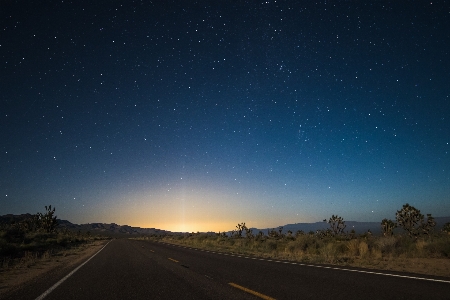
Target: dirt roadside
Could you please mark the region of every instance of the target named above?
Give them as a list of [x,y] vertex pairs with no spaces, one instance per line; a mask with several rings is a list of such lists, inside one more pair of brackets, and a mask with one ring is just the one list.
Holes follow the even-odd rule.
[[39,258],[28,257],[23,259],[16,265],[6,268],[0,269],[0,299],[9,294],[21,288],[31,281],[39,277],[43,277],[52,272],[63,269],[69,272],[76,266],[85,261],[108,243],[108,240],[99,240],[63,251],[59,251],[57,254]]

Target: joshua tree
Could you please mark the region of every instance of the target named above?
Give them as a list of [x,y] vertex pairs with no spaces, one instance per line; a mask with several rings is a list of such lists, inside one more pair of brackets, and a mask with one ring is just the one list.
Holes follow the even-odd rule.
[[[332,215],[332,216],[328,221],[329,225],[330,223],[330,228],[333,234],[336,235],[343,234],[346,227],[345,222],[343,218],[338,216],[339,215]],[[326,218],[324,221],[326,222]]]
[[236,226],[236,230],[233,230],[233,235],[239,238],[242,237],[242,232],[247,229],[246,224],[245,226],[245,222],[243,222],[241,223]]
[[423,220],[421,223],[421,227],[422,231],[423,234],[427,234],[428,235],[430,231],[434,228],[436,224],[433,217],[432,218],[431,214],[427,214],[427,219],[426,224]]
[[278,229],[279,234],[277,235],[282,238],[284,237],[284,234],[282,234],[283,228],[281,225]]
[[448,233],[446,234],[450,234],[450,222],[446,222],[448,223],[445,223],[442,229],[442,231]]
[[52,209],[51,205],[47,206],[49,207],[45,206],[45,210],[46,210],[45,214],[39,213],[37,213],[38,220],[41,230],[42,228],[45,232],[50,233],[55,231],[58,224],[56,215],[54,215],[55,211],[55,208]]
[[279,235],[281,235],[283,230],[283,228],[281,225],[279,228],[278,226]]
[[382,232],[384,236],[391,236],[393,233],[393,229],[397,227],[397,224],[391,220],[389,220],[385,218],[385,219],[382,220],[381,225]]
[[419,210],[412,206],[406,203],[401,210],[397,211],[396,215],[396,219],[399,227],[401,227],[408,232],[409,237],[416,237],[421,234],[428,234],[431,229],[435,226],[434,218],[429,214],[427,214],[427,221],[425,222],[423,213],[422,215]]
[[244,223],[244,227],[245,233],[247,238],[252,239],[254,237],[252,229],[251,229],[246,226],[245,227],[245,223]]

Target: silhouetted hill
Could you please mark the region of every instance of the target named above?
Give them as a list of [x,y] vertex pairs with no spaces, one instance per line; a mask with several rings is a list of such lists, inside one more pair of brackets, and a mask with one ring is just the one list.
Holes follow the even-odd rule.
[[[62,229],[66,228],[72,231],[79,231],[84,233],[89,232],[92,234],[105,235],[155,235],[178,234],[182,234],[179,232],[173,232],[155,228],[146,228],[134,227],[126,225],[120,225],[113,223],[108,224],[102,223],[74,224],[66,220],[62,220],[58,219],[58,229]],[[345,231],[350,232],[353,228],[357,234],[362,234],[370,230],[375,235],[381,235],[381,222],[367,222],[345,221],[346,226]],[[329,224],[326,222],[317,222],[315,223],[303,223],[287,224],[283,226],[282,232],[285,233],[289,230],[295,234],[296,231],[301,230],[307,233],[311,231],[315,232],[315,231],[329,228]],[[9,214],[0,216],[0,223],[9,224],[22,221],[23,220],[34,216],[28,213],[26,214],[17,215]],[[441,230],[444,224],[450,221],[450,216],[448,217],[436,217],[435,219],[436,225],[435,230]],[[257,229],[259,228],[251,228],[256,235],[260,230],[266,235],[271,228]],[[403,231],[402,229],[398,228],[394,231],[399,233]],[[280,227],[276,227],[275,230]]]
[[[353,228],[357,234],[361,234],[365,233],[369,230],[375,235],[381,235],[381,222],[365,222],[349,221],[345,221],[346,226],[345,231],[350,232]],[[329,228],[329,224],[326,222],[317,222],[315,223],[303,223],[287,224],[283,226],[282,232],[286,234],[289,230],[295,234],[296,231],[301,230],[307,233],[311,231],[315,232],[315,231]],[[441,230],[444,224],[450,221],[450,216],[448,217],[436,217],[435,219],[436,225],[435,230]],[[267,235],[268,231],[273,228],[266,228],[262,229],[252,228],[254,233],[258,233],[260,230]],[[400,227],[394,230],[399,233],[403,231]],[[275,230],[280,227],[276,227]]]
[[[134,227],[126,225],[120,225],[113,223],[108,224],[102,223],[74,224],[66,220],[58,219],[58,229],[60,230],[65,228],[71,231],[79,231],[84,233],[89,232],[92,234],[107,235],[156,235],[173,234],[169,231],[163,230],[155,228],[146,228]],[[6,224],[10,224],[19,222],[33,217],[34,216],[28,213],[26,214],[17,215],[9,214],[0,216],[0,223]]]
[[0,224],[10,224],[14,223],[19,222],[26,219],[32,218],[34,216],[31,214],[28,213],[19,215],[8,214],[0,216]]
[[71,223],[65,220],[59,220],[59,228],[66,228],[73,231],[89,232],[93,234],[110,235],[159,235],[170,234],[170,231],[163,230],[155,228],[146,228],[134,227],[127,225],[120,225],[113,223],[108,224],[102,223],[97,223],[79,224],[81,225]]

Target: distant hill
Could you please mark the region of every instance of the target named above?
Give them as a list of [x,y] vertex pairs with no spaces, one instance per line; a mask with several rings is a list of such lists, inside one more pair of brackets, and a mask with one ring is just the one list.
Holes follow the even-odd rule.
[[[349,221],[345,221],[346,226],[345,231],[350,232],[353,228],[357,234],[361,234],[365,233],[369,230],[375,235],[381,235],[381,222],[365,222]],[[318,222],[314,223],[303,223],[287,224],[283,226],[282,232],[286,234],[289,230],[294,233],[299,230],[301,230],[307,233],[311,231],[315,231],[329,228],[329,224],[326,222]],[[448,217],[436,217],[435,219],[436,225],[435,230],[441,230],[444,224],[450,221],[450,216]],[[263,233],[267,234],[268,230],[270,230],[273,228],[268,228],[262,229],[252,228],[254,233],[257,233],[260,229]],[[401,232],[404,230],[398,227],[395,232]]]
[[[74,224],[66,220],[62,220],[58,219],[58,228],[61,229],[66,228],[72,231],[89,232],[96,235],[121,235],[150,235],[181,234],[181,232],[175,232],[154,228],[146,228],[134,227],[126,225],[120,225],[113,223],[108,224],[102,223]],[[370,230],[375,235],[381,235],[381,229],[380,222],[367,222],[345,221],[346,226],[345,231],[350,232],[353,228],[357,234],[362,234]],[[289,230],[294,233],[300,229],[306,233],[329,228],[329,224],[326,222],[317,222],[315,223],[299,223],[283,225],[282,233],[287,233]],[[20,221],[34,216],[28,213],[27,214],[15,215],[9,214],[0,216],[0,223],[8,224]],[[435,230],[441,230],[444,224],[450,221],[450,216],[448,217],[436,217],[435,219],[436,225]],[[268,231],[273,228],[265,228],[264,229],[252,228],[254,233],[258,233],[260,230],[267,235]],[[404,230],[397,228],[394,232],[401,232]],[[276,230],[281,226],[274,228]]]
[[58,220],[59,224],[58,228],[66,228],[73,231],[90,232],[93,234],[116,235],[158,235],[171,234],[170,231],[163,230],[155,228],[146,228],[134,227],[127,225],[120,225],[113,223],[108,224],[102,223],[94,223],[82,224],[78,225],[65,220]]
[[[172,232],[155,228],[146,228],[134,227],[126,225],[120,225],[113,223],[108,224],[102,223],[74,224],[66,220],[58,219],[58,229],[62,229],[66,228],[72,231],[79,231],[84,233],[89,232],[95,235],[109,235],[107,236],[116,235],[155,235],[173,234]],[[32,217],[34,216],[28,213],[27,214],[15,215],[9,214],[0,216],[0,223],[7,224],[18,222]]]
[[33,216],[33,215],[32,215],[28,213],[24,214],[18,215],[9,214],[0,216],[0,224],[9,224],[22,221],[23,220],[34,217]]
[[[317,222],[313,223],[302,223],[288,224],[274,228],[276,230],[280,227],[283,227],[282,233],[286,233],[290,231],[294,233],[300,230],[306,233],[311,231],[315,232],[318,230],[325,230],[331,227],[329,225],[327,222]],[[346,226],[345,231],[350,232],[353,228],[357,234],[361,234],[366,232],[369,230],[374,234],[380,234],[381,232],[380,223],[376,222],[363,222],[349,221],[345,221]],[[260,230],[266,234],[271,228],[266,228],[262,229],[252,228],[256,234]]]

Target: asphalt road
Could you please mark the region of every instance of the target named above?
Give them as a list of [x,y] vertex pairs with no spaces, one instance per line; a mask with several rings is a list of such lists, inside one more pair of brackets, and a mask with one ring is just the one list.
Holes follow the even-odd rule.
[[[262,299],[397,299],[450,299],[450,279],[393,272],[383,274],[372,274],[373,270],[325,266],[293,264],[292,262],[269,260],[228,255],[198,250],[154,242],[121,239],[111,241],[106,247],[48,294],[44,299]],[[10,299],[36,299],[67,274],[54,274],[34,282],[10,297]],[[397,276],[409,276],[415,278],[401,277]],[[444,281],[432,281],[428,279]]]

